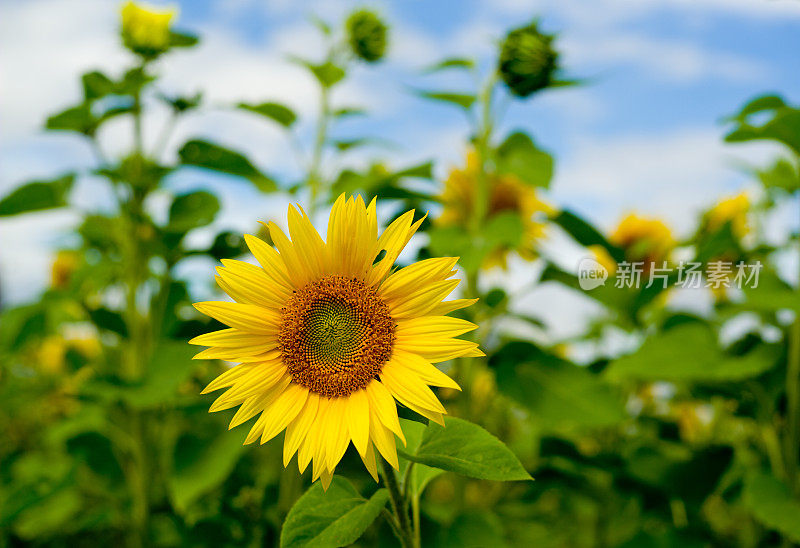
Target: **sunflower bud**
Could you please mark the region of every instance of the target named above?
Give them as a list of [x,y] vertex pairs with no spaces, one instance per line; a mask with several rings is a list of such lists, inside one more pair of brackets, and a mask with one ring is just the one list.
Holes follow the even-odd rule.
[[387,26],[374,12],[367,10],[359,10],[353,12],[346,21],[347,38],[351,48],[357,57],[370,63],[379,61],[384,55],[387,47]]
[[152,58],[164,52],[169,48],[171,35],[170,26],[171,21],[176,14],[176,9],[158,10],[146,4],[138,4],[132,1],[128,1],[123,6],[121,12],[121,19],[122,25],[121,32],[124,45],[133,52],[145,57]]
[[518,28],[510,31],[502,43],[498,69],[503,80],[513,94],[522,97],[527,97],[535,92],[545,88],[553,82],[553,75],[557,68],[558,54],[551,46],[555,36],[541,33],[535,21],[527,26]]

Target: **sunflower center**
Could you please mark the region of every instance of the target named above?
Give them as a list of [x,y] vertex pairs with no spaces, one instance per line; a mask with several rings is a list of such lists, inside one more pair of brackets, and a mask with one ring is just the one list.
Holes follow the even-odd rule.
[[365,387],[378,374],[391,355],[395,326],[388,309],[375,290],[358,279],[339,276],[328,276],[309,284],[294,293],[282,310],[283,320],[279,340],[282,356],[293,381],[322,396],[331,397],[346,396]]

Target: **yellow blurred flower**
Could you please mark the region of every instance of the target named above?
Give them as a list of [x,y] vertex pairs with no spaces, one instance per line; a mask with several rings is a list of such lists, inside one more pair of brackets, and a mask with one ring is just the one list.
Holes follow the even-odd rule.
[[669,227],[661,220],[642,216],[632,213],[623,218],[617,227],[608,238],[610,242],[620,247],[625,251],[626,259],[632,262],[644,262],[646,267],[651,264],[667,260],[670,253],[675,246],[676,242]]
[[137,53],[144,55],[154,55],[167,49],[170,41],[170,23],[177,14],[177,9],[173,7],[165,9],[160,9],[147,4],[128,1],[123,6],[121,11],[122,27],[122,34],[124,45]]
[[609,253],[605,247],[601,245],[591,245],[586,248],[592,253],[595,260],[608,271],[610,277],[616,273],[617,267],[617,263]]
[[67,347],[63,338],[59,335],[52,335],[43,339],[37,350],[36,354],[37,364],[40,370],[49,374],[57,374],[63,371],[65,364],[65,358]]
[[[489,202],[486,214],[488,220],[497,215],[510,212],[517,213],[523,222],[524,232],[520,245],[515,250],[524,260],[532,260],[536,258],[536,243],[546,235],[546,218],[555,214],[556,210],[540,198],[536,188],[526,184],[516,176],[508,175],[488,174]],[[440,197],[444,207],[442,213],[435,222],[441,226],[467,226],[474,207],[478,185],[479,169],[477,153],[472,152],[467,155],[466,167],[462,169],[452,169],[444,184],[444,189]],[[483,266],[487,268],[498,266],[505,268],[508,253],[513,249],[499,248],[492,251],[485,260]]]
[[750,229],[748,222],[747,215],[750,208],[750,200],[747,193],[743,192],[738,194],[721,200],[708,211],[705,216],[705,227],[710,232],[714,232],[723,227],[726,223],[730,223],[732,232],[735,237],[741,239],[749,233]]
[[68,250],[59,250],[54,258],[51,270],[51,287],[58,289],[63,289],[69,286],[72,275],[78,267],[80,256],[76,251]]
[[96,336],[89,335],[73,338],[71,338],[66,341],[69,348],[73,349],[84,357],[90,360],[99,356],[101,352],[101,346],[100,342]]

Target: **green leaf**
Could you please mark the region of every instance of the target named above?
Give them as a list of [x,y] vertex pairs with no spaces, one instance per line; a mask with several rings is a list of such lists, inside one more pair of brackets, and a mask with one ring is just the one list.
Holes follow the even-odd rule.
[[599,245],[606,249],[613,258],[618,261],[624,260],[624,254],[622,250],[613,245],[592,225],[574,213],[568,210],[561,210],[551,220],[562,228],[577,242],[583,246],[587,247],[595,245]]
[[552,428],[568,428],[574,426],[599,427],[617,424],[626,417],[622,399],[602,378],[588,370],[543,352],[530,343],[518,341],[507,344],[491,359],[496,368],[498,388],[530,411],[532,420]]
[[114,92],[115,88],[114,82],[101,72],[97,71],[93,71],[82,75],[82,83],[84,92],[84,96],[87,101],[101,98]]
[[193,47],[199,42],[199,38],[196,36],[191,34],[178,32],[174,31],[170,31],[169,44],[170,47]]
[[648,338],[637,352],[617,359],[610,364],[606,371],[610,378],[634,378],[642,380],[687,381],[703,382],[724,381],[739,381],[756,376],[773,367],[780,355],[779,349],[774,345],[761,344],[743,356],[732,356],[722,351],[719,347],[716,336],[709,326],[700,322],[695,321],[678,325]]
[[[414,496],[419,497],[431,480],[445,472],[442,469],[415,463],[410,476],[410,491]],[[415,453],[418,449],[421,443],[423,435],[426,429],[426,425],[416,421],[402,418],[399,418],[403,433],[406,439],[405,452]],[[405,477],[405,472],[411,461],[401,457],[399,473],[400,477]]]
[[281,531],[280,544],[281,548],[303,548],[307,547],[324,548],[332,548],[350,545],[357,540],[381,512],[389,498],[387,489],[379,489],[368,500],[361,497],[349,481],[338,476],[334,476],[327,492],[323,490],[321,482],[316,482],[293,506],[285,520]]
[[[737,125],[724,139],[728,142],[744,142],[754,140],[772,140],[782,143],[791,149],[796,154],[800,154],[800,113],[800,109],[789,106],[778,96],[765,96],[756,99],[745,105],[738,115],[731,118]],[[754,125],[753,115],[760,117],[770,115],[772,116],[761,125]]]
[[68,206],[68,195],[73,185],[75,178],[75,174],[68,174],[58,178],[47,181],[34,181],[17,188],[0,200],[0,216],[7,216],[36,211]]
[[499,146],[496,152],[496,161],[498,173],[514,175],[523,182],[531,186],[547,188],[553,176],[554,163],[551,155],[537,147],[530,136],[522,132],[515,132],[508,136],[504,142]]
[[220,435],[212,440],[197,438],[190,434],[186,434],[180,438],[175,447],[173,470],[168,480],[170,498],[178,511],[186,512],[195,500],[216,488],[226,480],[246,448],[243,443],[247,431],[232,432],[223,430]]
[[417,93],[420,97],[427,99],[453,104],[468,110],[475,102],[478,98],[473,94],[468,94],[453,92],[440,92],[419,90]]
[[792,161],[779,157],[771,167],[757,172],[757,175],[767,189],[780,189],[789,193],[793,193],[800,189],[800,172]]
[[238,108],[259,114],[276,122],[284,127],[289,128],[293,125],[297,118],[293,110],[286,106],[275,102],[266,102],[258,104],[239,103]]
[[467,58],[461,58],[455,57],[445,59],[431,66],[424,70],[425,73],[431,73],[438,72],[449,69],[471,69],[475,68],[475,64],[474,60]]
[[789,489],[782,483],[772,476],[763,472],[753,472],[746,477],[743,495],[743,499],[745,504],[759,521],[771,529],[778,531],[794,542],[800,543],[800,501],[792,495]]
[[333,110],[333,116],[337,118],[342,118],[356,116],[362,116],[366,114],[366,112],[364,109],[355,107],[344,107]]
[[213,221],[220,208],[220,203],[216,196],[206,191],[196,191],[174,197],[169,214],[169,220],[166,230],[170,232],[184,233],[192,229],[208,225]]
[[58,113],[47,118],[46,125],[47,129],[54,130],[75,131],[87,135],[91,135],[96,131],[97,125],[97,121],[93,116],[89,104],[82,104],[77,106],[68,108]]
[[346,74],[344,69],[330,61],[318,64],[297,57],[293,57],[291,60],[307,68],[324,88],[330,88],[345,78]]
[[500,440],[478,425],[456,417],[445,417],[445,427],[431,422],[425,429],[419,446],[412,454],[398,447],[399,454],[408,460],[475,478],[501,481],[528,480],[532,479],[514,454]]
[[191,140],[180,149],[179,155],[183,164],[201,167],[244,178],[250,181],[262,192],[274,192],[277,188],[276,182],[257,169],[248,158],[239,153],[211,142],[200,140]]

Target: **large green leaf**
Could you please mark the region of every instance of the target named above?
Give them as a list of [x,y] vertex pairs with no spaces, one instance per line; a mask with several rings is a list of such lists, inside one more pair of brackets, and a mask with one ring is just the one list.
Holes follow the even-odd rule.
[[643,380],[690,381],[702,382],[707,381],[738,381],[759,375],[774,366],[779,356],[779,349],[774,345],[761,344],[744,355],[738,356],[729,355],[720,349],[715,335],[709,326],[700,322],[689,322],[671,328],[648,338],[637,352],[618,358],[609,365],[606,373],[612,378],[634,378]]
[[220,208],[220,203],[216,196],[206,191],[195,191],[175,197],[169,212],[169,220],[166,230],[170,232],[183,233],[195,228],[210,224],[214,219]]
[[498,439],[480,426],[465,420],[447,416],[444,427],[431,422],[425,429],[418,448],[413,453],[398,447],[399,454],[408,460],[475,478],[501,481],[528,480],[532,479],[512,451]]
[[508,136],[496,151],[496,165],[499,173],[515,175],[523,182],[531,186],[548,188],[553,175],[554,163],[551,155],[537,147],[530,136],[522,132],[514,132]]
[[350,545],[357,540],[381,512],[389,498],[387,489],[379,489],[368,499],[363,498],[355,489],[349,481],[338,476],[334,476],[328,490],[324,490],[320,482],[316,482],[294,505],[285,519],[280,538],[280,547],[285,548],[333,548]]
[[600,377],[586,369],[545,353],[528,342],[512,342],[499,351],[491,360],[497,364],[497,378],[498,388],[530,411],[532,420],[551,428],[558,428],[575,426],[598,427],[613,425],[626,418],[623,401],[613,388]]
[[[409,478],[410,483],[409,487],[411,493],[418,498],[429,482],[439,475],[445,472],[442,469],[415,463]],[[421,444],[423,435],[426,429],[426,425],[416,421],[400,418],[401,427],[406,440],[405,452],[415,453]],[[401,457],[400,462],[400,475],[405,477],[405,472],[411,461]]]
[[174,506],[181,512],[185,512],[195,500],[216,488],[226,480],[246,448],[243,443],[247,431],[241,430],[231,432],[223,431],[215,439],[197,438],[188,433],[178,440],[173,457],[173,469],[168,481],[169,494]]
[[746,478],[743,496],[744,502],[758,520],[771,529],[777,530],[794,542],[800,543],[800,501],[792,495],[788,488],[774,477],[762,472],[753,472]]
[[250,181],[262,192],[273,192],[277,189],[276,182],[263,173],[245,156],[232,150],[210,142],[201,140],[191,140],[180,149],[179,155],[183,164],[201,167],[244,178]]
[[73,185],[75,177],[72,173],[52,180],[31,182],[17,188],[0,200],[0,216],[8,216],[35,211],[63,207],[68,205],[68,195]]
[[[800,109],[789,106],[778,96],[764,96],[755,99],[743,107],[739,114],[731,119],[738,125],[724,138],[728,142],[744,142],[754,140],[772,140],[782,143],[788,147],[796,154],[800,154]],[[763,123],[757,124],[764,117],[768,119]]]
[[297,118],[293,110],[286,106],[275,102],[266,102],[258,104],[240,103],[238,108],[255,113],[270,119],[287,128],[289,128],[293,125]]

